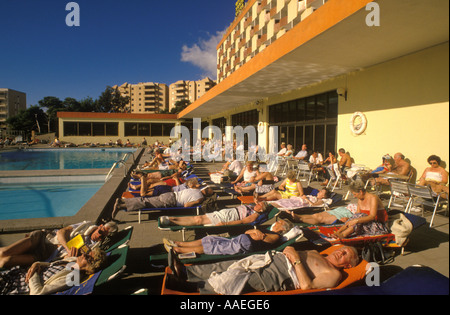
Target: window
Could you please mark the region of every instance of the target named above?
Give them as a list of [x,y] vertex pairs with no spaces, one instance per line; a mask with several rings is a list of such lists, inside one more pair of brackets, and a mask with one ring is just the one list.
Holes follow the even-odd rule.
[[78,134],[78,123],[76,122],[64,122],[63,126],[64,128],[64,136],[77,136]]
[[336,147],[336,136],[338,109],[338,97],[336,91],[332,91],[324,93],[273,105],[269,107],[269,123],[273,126],[279,126],[279,142],[286,142],[293,145],[296,150],[300,148],[302,144],[307,144],[309,150],[315,150],[324,154],[329,151],[335,151]]
[[64,122],[63,126],[64,130],[64,136],[118,136],[118,123],[111,123],[89,122]]
[[117,136],[119,135],[118,128],[118,123],[105,123],[105,136]]
[[136,136],[138,136],[138,131],[137,133],[138,128],[138,124],[136,123],[125,123],[125,134],[124,132],[125,137]]
[[78,135],[81,136],[92,136],[92,123],[79,123],[78,131],[79,131]]
[[163,124],[151,124],[151,136],[154,137],[163,136]]

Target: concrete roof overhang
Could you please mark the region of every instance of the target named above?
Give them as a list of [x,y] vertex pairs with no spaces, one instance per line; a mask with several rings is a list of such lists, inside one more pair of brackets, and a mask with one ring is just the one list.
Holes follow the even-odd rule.
[[217,85],[202,97],[179,114],[179,118],[203,118],[223,112],[275,95],[281,94],[351,72],[356,71],[422,50],[449,41],[449,0],[377,0],[380,10],[380,26],[369,27],[366,23],[367,16],[373,12],[365,8],[370,0],[329,0],[328,2],[265,49]]

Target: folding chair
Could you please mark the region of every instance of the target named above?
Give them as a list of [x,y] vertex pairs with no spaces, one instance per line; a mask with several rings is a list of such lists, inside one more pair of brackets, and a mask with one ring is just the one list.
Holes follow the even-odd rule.
[[422,216],[423,212],[424,206],[428,206],[433,208],[433,213],[430,224],[430,227],[432,227],[436,212],[438,208],[443,202],[448,204],[448,200],[441,200],[440,195],[434,196],[433,192],[429,186],[425,186],[413,184],[409,184],[408,186],[410,194],[411,200],[409,209],[409,213],[414,204],[420,204],[422,207]]
[[[408,183],[402,181],[394,180],[389,180],[391,188],[391,196],[388,205],[389,210],[392,206],[397,206],[403,208],[405,212],[409,212],[409,208],[411,203],[411,197],[408,185]],[[401,200],[406,201],[406,205],[404,204],[399,204],[394,202],[398,199],[403,199]]]
[[298,172],[297,173],[297,178],[302,178],[302,177],[307,180],[307,186],[309,186],[312,179],[313,173],[308,164],[301,161],[299,163],[298,161],[297,168]]
[[332,182],[334,181],[334,185],[331,191],[334,192],[334,191],[339,183],[340,190],[342,187],[342,181],[343,183],[342,175],[340,171],[339,166],[336,162],[335,164],[333,164],[332,168],[327,168],[327,172],[328,171],[330,175],[330,179],[328,183],[327,188],[329,188],[330,187]]

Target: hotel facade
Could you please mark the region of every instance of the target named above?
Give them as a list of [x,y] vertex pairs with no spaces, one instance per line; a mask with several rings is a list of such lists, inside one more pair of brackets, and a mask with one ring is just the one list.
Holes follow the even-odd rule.
[[[427,164],[426,158],[433,153],[449,163],[449,2],[445,0],[381,0],[374,2],[367,0],[301,0],[249,0],[231,24],[217,48],[218,64],[218,85],[178,115],[183,119],[202,118],[203,123],[219,126],[252,125],[264,131],[257,136],[259,145],[266,148],[275,140],[292,144],[297,152],[305,142],[310,150],[317,150],[323,154],[343,148],[350,153],[355,162],[374,168],[381,164],[381,157],[386,154],[403,153],[420,176]],[[278,126],[278,139],[270,138],[269,126]]]

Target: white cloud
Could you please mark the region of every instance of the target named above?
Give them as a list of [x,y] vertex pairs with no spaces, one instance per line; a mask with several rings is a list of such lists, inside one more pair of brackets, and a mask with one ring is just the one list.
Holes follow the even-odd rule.
[[181,61],[190,63],[198,67],[204,71],[203,77],[209,77],[216,80],[217,72],[217,46],[225,33],[225,31],[219,31],[214,35],[210,35],[209,39],[199,39],[199,42],[189,47],[186,45],[182,46]]

